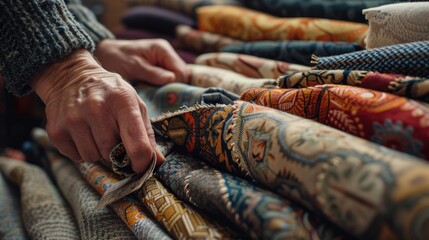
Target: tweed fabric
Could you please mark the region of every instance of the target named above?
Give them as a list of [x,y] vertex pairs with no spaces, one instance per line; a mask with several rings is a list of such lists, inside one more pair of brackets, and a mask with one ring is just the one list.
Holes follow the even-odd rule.
[[186,203],[181,201],[166,188],[154,177],[150,177],[138,192],[139,197],[143,203],[157,219],[175,239],[229,239],[233,237],[226,229],[214,223],[203,215],[196,211]]
[[[153,120],[153,126],[157,134],[175,142],[183,151],[197,155],[200,159],[211,163],[213,159],[217,162],[233,162],[238,165],[239,175],[247,175],[258,183],[323,215],[335,224],[361,240],[375,238],[384,239],[427,238],[425,228],[422,224],[428,217],[429,198],[426,193],[429,189],[429,164],[413,157],[369,142],[313,121],[265,107],[239,101],[233,106],[200,106]],[[234,116],[221,118],[217,113],[227,112]],[[221,159],[215,152],[226,151],[222,156],[231,157]],[[206,154],[203,149],[210,153]]]
[[429,41],[421,41],[423,42],[418,42],[394,45],[370,50],[364,50],[352,53],[328,57],[322,57],[314,60],[315,69],[322,70],[333,70],[340,69],[357,70],[374,71],[384,73],[391,73],[415,76],[429,78]]
[[204,88],[181,83],[171,83],[160,87],[154,87],[143,85],[137,86],[136,90],[141,98],[146,104],[148,108],[148,113],[149,117],[156,117],[163,113],[175,111],[185,106],[192,106],[198,103],[217,104],[215,103],[224,104],[231,104],[240,97],[238,95],[220,88]]
[[269,78],[276,79],[283,75],[310,70],[310,67],[295,64],[291,64],[286,62],[275,61],[268,59],[260,58],[248,55],[229,53],[209,53],[198,56],[194,63],[200,65],[205,65],[230,70],[241,74],[251,78]]
[[429,2],[413,2],[411,3],[400,3],[385,5],[364,10],[363,12],[369,24],[369,29],[366,44],[366,48],[377,48],[397,44],[429,40]]
[[22,217],[25,229],[30,239],[80,239],[79,230],[73,214],[67,204],[43,170],[36,166],[24,162],[3,157],[0,157],[0,171],[8,180],[18,186],[20,190],[20,194]]
[[265,78],[258,78],[258,79],[246,77],[246,76],[227,70],[208,66],[198,65],[194,65],[190,64],[189,67],[191,71],[190,84],[195,86],[207,88],[208,87],[214,87],[223,88],[223,89],[239,95],[245,90],[247,89],[259,87],[275,87],[276,83],[275,79]]
[[177,44],[178,48],[185,49],[199,53],[219,52],[222,48],[229,45],[238,44],[242,43],[242,41],[227,37],[217,34],[197,30],[185,25],[180,25],[176,27],[176,32]]
[[9,183],[1,173],[0,176],[0,239],[23,240],[27,239],[26,233],[24,228],[23,221],[21,218],[21,213],[19,201],[19,194],[14,187],[14,186]]
[[274,40],[300,40],[331,41],[340,41],[358,44],[365,47],[364,41],[369,27],[365,24],[335,20],[323,19],[301,18],[279,18],[260,12],[236,6],[208,6],[197,9],[198,19],[198,28],[203,31],[207,31],[247,41]]
[[244,239],[321,239],[328,237],[340,239],[330,226],[322,224],[309,213],[296,205],[268,191],[264,190],[245,180],[214,169],[194,158],[180,154],[175,153],[168,156],[166,160],[159,168],[157,172],[158,177],[182,199],[185,199],[197,208],[213,216],[224,224],[237,228],[240,232],[245,234]]
[[319,85],[322,84],[337,84],[355,86],[394,94],[400,96],[404,96],[408,98],[415,99],[422,101],[429,102],[429,79],[415,77],[396,74],[385,74],[376,72],[372,72],[355,70],[311,70],[311,71],[296,73],[283,76],[278,79],[278,86],[281,88],[300,88]]
[[235,45],[227,46],[221,49],[222,52],[238,53],[256,56],[269,59],[304,65],[307,66],[311,64],[311,58],[313,54],[322,57],[338,55],[363,50],[363,48],[356,44],[340,42],[307,41],[257,41],[255,42],[249,42]]
[[379,6],[380,5],[398,2],[397,0],[355,0],[351,1],[337,0],[308,0],[304,1],[296,0],[239,0],[245,6],[274,15],[282,17],[305,17],[322,18],[343,20],[366,23],[366,19],[362,13],[363,9]]
[[81,238],[90,240],[109,239],[137,239],[134,235],[114,212],[109,208],[95,209],[100,199],[99,194],[92,189],[89,185],[82,177],[77,167],[72,164],[70,160],[64,158],[54,153],[47,153],[51,164],[52,171],[59,188],[67,200],[73,210],[79,226]]
[[11,92],[16,95],[22,95],[32,91],[28,83],[37,72],[48,64],[56,61],[69,55],[73,50],[81,48],[87,49],[92,51],[94,48],[94,44],[91,38],[75,20],[66,7],[64,1],[19,0],[5,0],[0,2],[0,33],[0,71],[5,80],[5,87]]

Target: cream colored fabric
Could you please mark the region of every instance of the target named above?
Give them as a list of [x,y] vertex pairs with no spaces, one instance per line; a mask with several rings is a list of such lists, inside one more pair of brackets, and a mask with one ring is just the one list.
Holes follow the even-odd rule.
[[369,28],[366,45],[367,48],[376,48],[396,44],[414,42],[418,41],[429,40],[429,2],[414,2],[410,3],[402,3],[385,5],[378,7],[362,10],[369,24]]

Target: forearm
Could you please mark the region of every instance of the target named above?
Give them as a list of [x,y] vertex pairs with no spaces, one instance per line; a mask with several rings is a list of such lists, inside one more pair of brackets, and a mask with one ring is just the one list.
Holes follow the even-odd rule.
[[42,0],[0,0],[0,71],[6,82],[6,88],[15,95],[20,95],[28,93],[31,89],[29,83],[39,71],[53,63],[67,56],[76,49],[86,49],[90,51],[94,50],[94,44],[91,38],[80,25],[78,25],[62,0],[40,1]]

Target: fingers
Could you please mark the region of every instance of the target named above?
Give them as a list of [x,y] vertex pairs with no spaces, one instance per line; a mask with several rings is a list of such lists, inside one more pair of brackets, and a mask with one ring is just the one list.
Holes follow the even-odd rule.
[[137,57],[135,57],[135,63],[133,71],[137,78],[146,80],[148,82],[155,85],[163,85],[174,82],[176,78],[175,74],[172,72],[168,70],[150,64],[147,60]]
[[180,57],[170,44],[164,40],[158,40],[158,46],[154,49],[160,52],[155,55],[159,58],[160,65],[166,69],[167,69],[175,74],[176,80],[178,82],[188,83],[189,81],[190,70],[188,68],[186,64]]
[[87,133],[91,133],[91,129],[89,128],[83,128],[81,129],[75,129],[77,130],[71,132],[72,138],[79,152],[80,156],[83,161],[90,162],[95,162],[101,159],[101,155],[98,149],[98,147],[92,135]]

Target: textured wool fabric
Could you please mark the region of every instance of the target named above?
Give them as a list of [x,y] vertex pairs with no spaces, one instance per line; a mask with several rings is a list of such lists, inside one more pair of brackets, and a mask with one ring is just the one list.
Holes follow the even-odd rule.
[[227,52],[244,54],[256,56],[269,59],[305,65],[308,66],[311,62],[311,58],[313,54],[322,57],[338,55],[363,50],[363,48],[356,44],[340,42],[305,41],[258,41],[254,42],[249,42],[241,44],[227,46],[221,49],[222,52]]
[[196,17],[196,10],[198,7],[210,5],[221,5],[225,4],[232,5],[239,5],[239,2],[236,0],[126,0],[132,5],[142,5],[157,6],[162,7],[173,10],[178,12],[183,13],[189,16]]
[[75,49],[84,48],[92,51],[94,48],[94,44],[91,38],[80,25],[76,22],[63,1],[20,0],[4,0],[0,2],[0,33],[0,71],[5,80],[5,85],[8,90],[14,94],[18,95],[22,95],[32,91],[28,83],[37,72],[48,64],[56,61],[68,55]]
[[233,239],[233,235],[223,227],[220,226],[214,223],[203,215],[196,211],[194,209],[171,193],[171,191],[164,187],[162,183],[154,177],[150,177],[138,192],[139,197],[143,203],[157,219],[175,239]]
[[14,186],[7,181],[1,173],[0,175],[0,239],[6,239],[23,240],[27,239],[26,233],[23,225],[23,221],[21,218],[21,213],[19,201],[19,194],[16,190]]
[[414,2],[410,3],[402,3],[390,4],[364,10],[363,12],[369,24],[369,29],[366,44],[366,48],[375,48],[402,43],[406,43],[429,40],[429,2]]
[[173,190],[180,198],[185,199],[198,209],[211,215],[223,223],[236,228],[245,235],[244,239],[325,239],[329,238],[341,239],[333,230],[331,226],[322,223],[306,210],[268,191],[264,190],[245,180],[214,169],[194,158],[180,154],[175,153],[168,156],[166,160],[157,171],[157,175],[163,183]]
[[362,13],[363,9],[369,8],[391,3],[398,2],[398,0],[355,0],[351,1],[337,0],[308,0],[304,1],[298,0],[239,0],[245,6],[274,15],[282,17],[305,17],[322,18],[343,20],[366,23],[366,19]]
[[190,64],[189,67],[191,71],[190,84],[195,86],[204,87],[218,87],[237,94],[241,94],[244,90],[257,87],[275,87],[276,83],[275,79],[265,78],[250,78],[232,71],[208,66],[198,65],[194,65]]
[[146,104],[148,108],[148,113],[149,117],[156,117],[163,113],[179,110],[181,107],[192,106],[198,103],[217,104],[215,103],[224,104],[232,104],[234,100],[238,100],[239,96],[238,95],[220,88],[204,88],[181,83],[172,83],[159,87],[152,87],[143,85],[137,86],[136,90],[141,98]]
[[322,70],[331,70],[342,69],[355,70],[374,71],[384,73],[391,73],[415,76],[429,78],[429,41],[421,41],[423,42],[418,42],[402,44],[398,44],[390,46],[368,50],[328,57],[314,58],[315,69]]
[[22,216],[25,229],[30,239],[80,239],[79,229],[77,225],[73,214],[67,204],[43,170],[36,166],[24,162],[3,157],[0,157],[0,171],[9,181],[14,183],[20,190],[20,196]]
[[331,41],[340,41],[358,44],[365,47],[364,41],[369,27],[365,24],[336,20],[324,19],[302,18],[279,18],[260,12],[236,6],[208,6],[197,9],[198,19],[198,28],[203,31],[207,31],[220,34],[239,39],[249,41],[272,40],[300,40]]
[[278,79],[278,86],[281,88],[300,88],[319,85],[322,84],[337,84],[355,86],[394,94],[400,96],[404,96],[408,98],[415,99],[422,101],[429,102],[429,79],[415,77],[396,74],[385,74],[376,72],[372,72],[355,70],[313,70],[309,71],[285,75]]
[[100,199],[100,195],[96,192],[91,187],[82,177],[77,167],[73,165],[71,161],[51,152],[52,153],[47,152],[50,161],[52,170],[57,184],[62,193],[65,197],[73,210],[79,226],[81,238],[89,240],[110,239],[137,239],[134,235],[127,227],[121,219],[109,208],[95,209]]
[[185,25],[179,25],[176,29],[177,46],[180,48],[185,49],[199,53],[219,52],[222,48],[229,45],[238,44],[243,43],[241,41],[227,37],[217,34],[197,30]]
[[248,55],[241,54],[227,53],[209,53],[198,56],[194,63],[200,65],[205,65],[230,70],[252,78],[271,78],[276,79],[283,75],[306,71],[310,70],[310,68],[302,65],[292,64],[285,62],[275,61],[268,59],[260,58]]
[[329,85],[317,85],[319,86],[297,89],[253,89],[246,91],[241,95],[240,100],[246,101],[273,108],[302,117],[314,120],[337,129],[399,151],[407,153],[429,160],[429,124],[429,107],[408,99],[390,94],[351,86]]
[[124,13],[122,20],[125,26],[131,29],[141,29],[173,36],[175,35],[176,26],[181,25],[185,25],[193,27],[196,27],[196,23],[193,19],[189,17],[173,11],[163,8],[151,6],[137,6],[130,9]]
[[[239,101],[233,106],[199,106],[155,119],[152,124],[157,134],[165,137],[176,143],[181,151],[194,154],[200,159],[233,172],[238,170],[237,175],[248,176],[258,183],[317,212],[322,214],[335,224],[359,239],[394,239],[417,238],[424,239],[428,237],[423,223],[429,218],[427,212],[429,208],[429,164],[411,156],[372,143],[310,120],[254,104]],[[231,162],[230,168],[226,167]]]

